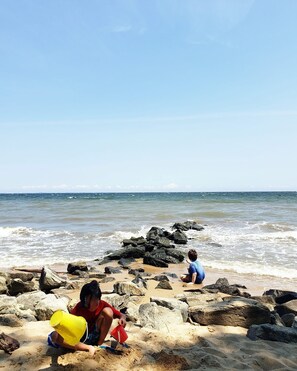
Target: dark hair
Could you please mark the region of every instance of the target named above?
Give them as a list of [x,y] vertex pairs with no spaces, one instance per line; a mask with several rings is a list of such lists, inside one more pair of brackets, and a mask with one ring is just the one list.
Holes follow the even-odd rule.
[[196,261],[197,259],[197,254],[196,250],[192,249],[190,251],[189,249],[188,256],[191,261]]
[[97,281],[95,280],[94,280],[89,283],[85,284],[81,289],[80,296],[80,300],[82,304],[83,307],[87,307],[87,297],[89,296],[98,298],[100,301],[102,295],[101,290]]

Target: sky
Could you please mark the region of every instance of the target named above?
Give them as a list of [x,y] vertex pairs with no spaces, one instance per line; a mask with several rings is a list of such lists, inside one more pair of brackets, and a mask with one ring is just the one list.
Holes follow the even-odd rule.
[[297,191],[297,46],[297,0],[87,0],[24,0],[18,1],[0,0],[0,192],[169,192],[194,191]]

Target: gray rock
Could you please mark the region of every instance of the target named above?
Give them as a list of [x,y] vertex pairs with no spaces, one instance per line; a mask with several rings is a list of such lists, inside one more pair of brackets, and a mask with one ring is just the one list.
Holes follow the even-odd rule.
[[176,244],[187,244],[188,239],[184,232],[178,230],[173,233],[173,239]]
[[85,261],[81,261],[77,262],[73,262],[68,264],[67,268],[67,272],[71,274],[76,271],[88,271],[88,267]]
[[6,294],[7,292],[7,278],[4,276],[0,276],[0,294]]
[[163,280],[161,281],[160,281],[156,287],[156,289],[162,289],[169,290],[173,290],[172,286],[170,285],[169,281]]
[[145,264],[154,266],[159,267],[168,267],[168,265],[164,260],[156,258],[152,256],[148,255],[146,255],[143,259],[143,264]]
[[46,298],[46,294],[42,291],[33,291],[35,292],[25,293],[23,294],[18,296],[16,299],[17,304],[21,307],[25,309],[30,309],[35,312],[35,308],[38,303],[45,298]]
[[24,282],[30,281],[34,278],[34,274],[31,272],[14,271],[10,271],[9,274],[10,278],[13,279],[19,278],[20,279]]
[[171,310],[180,311],[184,322],[186,322],[188,318],[188,305],[185,303],[177,299],[169,298],[151,297],[150,300],[150,302],[155,302],[157,305],[165,307]]
[[171,310],[162,306],[159,306],[155,303],[147,303],[139,305],[139,322],[142,327],[145,327],[168,332],[168,330],[174,331],[176,329],[176,325],[183,324],[183,318],[180,311]]
[[15,315],[17,314],[2,314],[0,317],[0,326],[16,327],[20,327],[23,326],[24,322],[24,321],[20,319]]
[[130,295],[121,295],[114,293],[110,294],[107,294],[102,296],[103,301],[104,300],[117,309],[120,310],[127,308],[129,304],[130,300]]
[[23,281],[19,278],[16,278],[11,280],[7,287],[9,295],[14,296],[27,292],[34,291],[36,287],[33,281],[29,281],[25,282]]
[[114,292],[120,295],[127,295],[144,296],[145,294],[145,293],[144,289],[138,287],[136,284],[122,281],[124,282],[118,282],[114,284]]
[[277,305],[275,308],[276,312],[277,311],[281,317],[285,314],[289,313],[293,313],[296,317],[297,313],[297,298],[296,300],[292,300],[280,305]]
[[258,340],[258,339],[275,341],[287,343],[297,343],[297,329],[268,324],[263,324],[259,325],[252,325],[249,329],[247,333],[247,337],[248,337],[252,340]]
[[268,308],[254,300],[240,297],[233,297],[231,298],[225,298],[224,301],[211,304],[207,303],[192,307],[189,307],[189,316],[193,321],[203,325],[208,325],[212,324],[230,326],[239,326],[247,328],[254,324],[270,323],[270,312]]
[[35,308],[36,316],[38,320],[49,320],[54,312],[60,309],[66,312],[68,312],[67,306],[69,302],[68,298],[62,297],[64,298],[58,298],[53,294],[49,294],[37,304]]
[[282,322],[284,323],[286,327],[292,327],[292,326],[294,322],[295,317],[294,313],[286,313],[288,314],[284,314],[281,318]]

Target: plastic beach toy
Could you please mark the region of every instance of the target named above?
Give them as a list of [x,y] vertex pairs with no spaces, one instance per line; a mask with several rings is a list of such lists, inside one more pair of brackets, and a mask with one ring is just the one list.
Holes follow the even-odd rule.
[[113,329],[110,334],[115,340],[122,344],[128,339],[128,336],[123,326],[119,325]]
[[73,346],[80,342],[80,340],[86,331],[87,329],[87,323],[85,318],[67,313],[61,310],[57,310],[52,316],[50,320],[50,324],[64,339],[66,343]]

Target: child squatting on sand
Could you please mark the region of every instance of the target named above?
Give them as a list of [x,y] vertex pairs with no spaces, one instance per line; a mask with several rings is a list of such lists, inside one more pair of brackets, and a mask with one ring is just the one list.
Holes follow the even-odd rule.
[[188,251],[188,256],[189,260],[187,260],[187,261],[189,265],[188,270],[188,274],[181,275],[180,278],[183,282],[185,282],[189,284],[201,284],[205,277],[205,272],[201,264],[197,259],[197,254],[196,250],[192,249]]
[[97,281],[93,280],[82,287],[80,294],[80,300],[72,310],[71,314],[84,317],[86,319],[88,326],[88,336],[84,343],[80,342],[74,346],[65,343],[63,337],[58,332],[54,331],[49,335],[49,344],[55,347],[63,347],[76,350],[89,351],[92,356],[95,352],[93,345],[101,345],[104,341],[109,331],[114,318],[119,318],[119,324],[125,327],[126,325],[126,316],[109,304],[103,300],[101,300],[101,290]]

